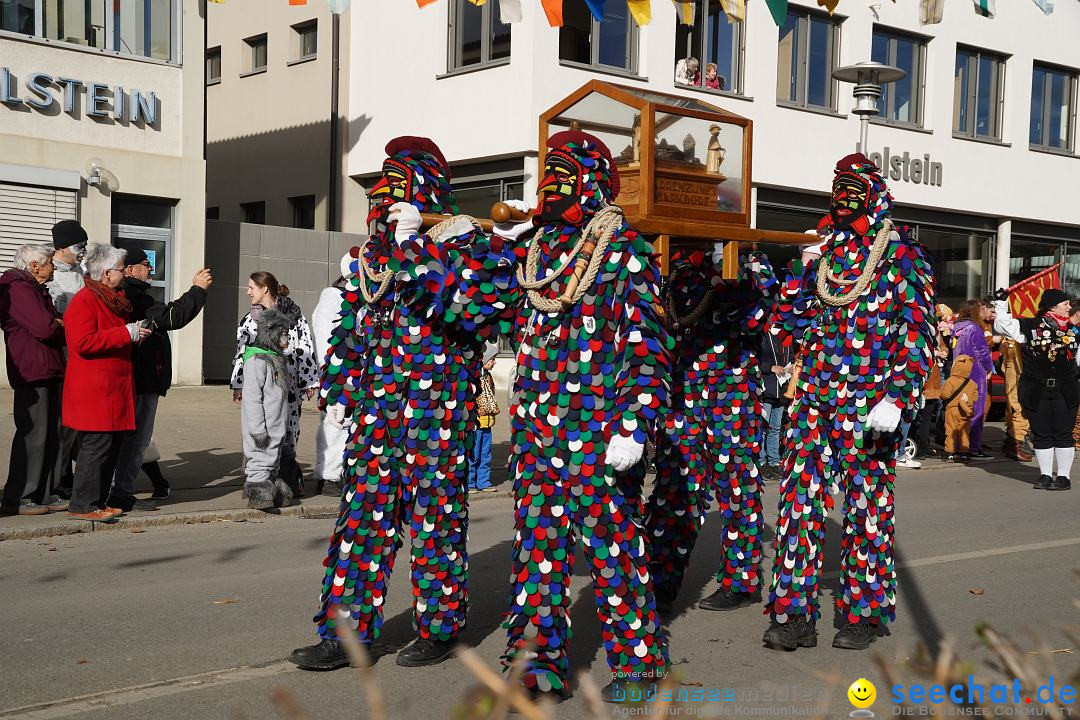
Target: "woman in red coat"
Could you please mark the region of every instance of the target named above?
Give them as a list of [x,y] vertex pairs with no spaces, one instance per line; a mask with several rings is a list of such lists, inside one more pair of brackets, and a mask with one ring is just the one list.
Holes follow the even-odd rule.
[[113,522],[124,511],[108,506],[108,495],[123,437],[134,429],[134,403],[132,345],[151,332],[139,323],[128,322],[131,305],[118,289],[123,279],[125,251],[105,245],[91,245],[84,262],[87,272],[85,287],[76,294],[68,306],[64,319],[69,354],[64,383],[62,416],[64,425],[79,432],[79,451],[68,515],[74,518],[103,522]]

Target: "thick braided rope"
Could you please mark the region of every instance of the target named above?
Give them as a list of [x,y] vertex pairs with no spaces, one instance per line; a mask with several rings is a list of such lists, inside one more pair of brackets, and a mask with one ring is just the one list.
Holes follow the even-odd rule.
[[[873,279],[873,271],[877,266],[887,247],[893,226],[890,220],[886,219],[876,236],[869,255],[866,262],[861,269],[858,278],[853,281],[841,279],[832,272],[831,267],[824,268],[824,272],[819,272],[817,278],[817,294],[824,303],[831,306],[841,306],[846,305],[864,293]],[[829,289],[829,283],[852,288],[848,291],[833,295]]]
[[538,289],[548,285],[558,276],[564,273],[567,268],[572,267],[586,240],[591,237],[597,239],[596,246],[590,258],[588,267],[572,297],[571,305],[577,304],[594,283],[602,263],[607,248],[623,221],[623,210],[618,206],[610,205],[597,212],[587,225],[582,236],[560,271],[543,280],[538,279],[538,268],[540,252],[540,243],[534,241],[530,244],[524,276],[519,266],[518,273],[519,284],[528,289],[528,297],[531,305],[537,310],[547,313],[560,313],[565,309],[558,298],[550,299],[543,297]]
[[668,316],[672,318],[674,323],[673,328],[678,329],[684,327],[688,327],[697,323],[711,304],[716,291],[710,288],[694,309],[687,316],[679,316],[676,311],[673,292],[669,292],[668,303]]

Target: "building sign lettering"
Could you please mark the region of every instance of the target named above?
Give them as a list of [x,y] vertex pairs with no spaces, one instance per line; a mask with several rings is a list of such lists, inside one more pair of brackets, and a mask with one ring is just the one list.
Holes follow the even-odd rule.
[[717,205],[717,195],[716,184],[704,182],[660,177],[656,178],[655,191],[656,201],[694,207],[710,208],[715,209]]
[[86,115],[96,118],[111,118],[117,122],[156,127],[158,120],[159,102],[155,93],[95,82],[85,83],[81,80],[52,76],[43,72],[32,72],[26,78],[24,84],[26,95],[22,96],[17,77],[6,67],[0,67],[0,104],[13,108],[28,106],[44,112],[49,110],[56,104],[62,102],[63,112],[77,116],[77,108],[82,107],[84,94]]
[[902,155],[892,154],[889,147],[884,147],[884,153],[874,152],[870,153],[869,159],[876,164],[886,178],[919,184],[937,186],[942,186],[943,167],[941,162],[932,162],[929,154],[924,154],[921,159],[917,157],[912,158],[908,151],[904,151]]

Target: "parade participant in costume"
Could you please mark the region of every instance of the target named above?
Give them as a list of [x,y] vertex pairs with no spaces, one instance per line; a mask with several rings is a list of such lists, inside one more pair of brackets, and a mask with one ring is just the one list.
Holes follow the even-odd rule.
[[843,491],[844,526],[837,608],[844,621],[832,644],[834,648],[865,649],[895,615],[895,582],[892,554],[894,524],[893,487],[898,425],[906,412],[910,420],[929,369],[935,336],[932,270],[922,247],[894,230],[890,217],[892,201],[879,170],[864,155],[854,153],[836,164],[830,212],[822,221],[820,232],[827,240],[821,258],[806,267],[797,261],[782,288],[771,320],[800,346],[801,370],[797,379],[784,462],[772,584],[767,609],[773,621],[763,637],[766,645],[790,649],[815,646],[819,583],[826,518],[836,491]]
[[305,669],[330,669],[349,663],[336,631],[339,623],[358,630],[360,641],[368,645],[378,638],[389,577],[398,545],[409,543],[414,608],[413,621],[419,639],[398,654],[397,663],[409,666],[434,664],[445,660],[466,619],[467,435],[474,421],[476,386],[485,339],[510,329],[507,304],[498,294],[513,287],[513,253],[500,251],[510,245],[497,238],[489,242],[466,218],[449,221],[419,235],[420,212],[456,213],[448,166],[438,147],[428,138],[400,137],[387,144],[382,176],[369,193],[374,231],[365,246],[352,248],[341,262],[346,284],[340,322],[332,334],[321,394],[328,413],[351,429],[345,457],[341,510],[326,556],[320,609],[314,619],[321,642],[295,650],[290,659]]
[[656,439],[657,479],[646,509],[645,525],[649,546],[649,567],[660,613],[668,613],[682,583],[683,574],[714,493],[717,497],[723,530],[720,549],[721,565],[716,578],[721,587],[698,605],[707,610],[730,610],[760,601],[761,536],[764,528],[761,510],[761,478],[758,463],[764,429],[760,396],[762,381],[758,353],[776,279],[764,253],[753,253],[744,269],[744,279],[735,282],[722,280],[722,245],[718,244],[710,259],[702,250],[674,254],[666,294],[666,318],[675,343],[669,407],[664,410]]
[[[639,461],[665,396],[670,357],[651,246],[625,223],[620,209],[610,205],[619,192],[619,177],[608,149],[596,137],[571,129],[551,136],[539,192],[538,231],[529,243],[525,268],[518,276],[519,285],[529,292],[521,317],[521,338],[511,416],[512,442],[510,473],[514,488],[516,529],[513,547],[506,668],[520,652],[528,652],[522,683],[532,692],[567,697],[570,584],[577,537],[582,540],[592,577],[608,662],[616,680],[648,682],[666,672],[666,645],[650,587],[644,538],[632,519],[641,512],[640,495],[628,496],[616,485],[615,476]],[[530,223],[496,226],[496,233],[514,240],[533,228]],[[605,699],[611,699],[616,681],[605,687]]]

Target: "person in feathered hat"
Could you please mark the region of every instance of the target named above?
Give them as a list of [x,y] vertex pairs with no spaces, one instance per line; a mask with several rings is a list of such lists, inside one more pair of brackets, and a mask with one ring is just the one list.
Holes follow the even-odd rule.
[[329,341],[321,392],[322,406],[338,426],[351,430],[345,453],[341,510],[327,553],[320,608],[314,619],[320,643],[294,650],[290,661],[306,669],[332,669],[350,662],[337,635],[339,624],[359,633],[359,641],[369,645],[379,637],[389,574],[404,532],[408,536],[417,640],[397,655],[398,665],[431,665],[445,660],[465,623],[467,607],[467,435],[475,421],[475,397],[485,341],[512,327],[505,314],[513,284],[513,248],[499,239],[491,242],[466,219],[452,218],[422,235],[420,212],[456,213],[446,161],[437,146],[428,138],[400,137],[387,144],[382,176],[369,192],[373,230],[365,246],[352,248],[341,261],[344,286],[341,319]]
[[667,648],[650,585],[644,537],[632,519],[640,513],[640,495],[628,495],[614,478],[640,461],[646,440],[652,437],[658,410],[666,402],[670,341],[663,325],[656,267],[651,246],[626,224],[620,209],[612,205],[619,192],[619,175],[608,149],[596,136],[570,129],[551,136],[538,190],[539,206],[534,222],[495,225],[495,234],[529,250],[519,282],[528,297],[519,314],[520,347],[511,418],[510,476],[514,485],[516,530],[513,550],[507,651],[502,660],[508,670],[520,653],[527,653],[521,682],[531,692],[567,697],[570,584],[576,539],[580,538],[590,567],[612,681],[601,696],[613,702],[623,682],[650,684],[667,671]]
[[816,646],[819,584],[826,521],[835,490],[841,491],[844,511],[840,580],[835,602],[844,623],[833,640],[834,648],[865,649],[895,616],[895,576],[892,553],[894,527],[893,486],[900,420],[913,417],[931,364],[936,335],[932,269],[923,248],[895,229],[890,218],[892,198],[877,167],[861,153],[842,158],[835,167],[830,211],[818,228],[826,242],[821,256],[806,266],[797,261],[783,284],[770,322],[797,344],[802,368],[797,379],[784,462],[773,574],[767,609],[772,621],[763,638],[767,646],[788,649]]

